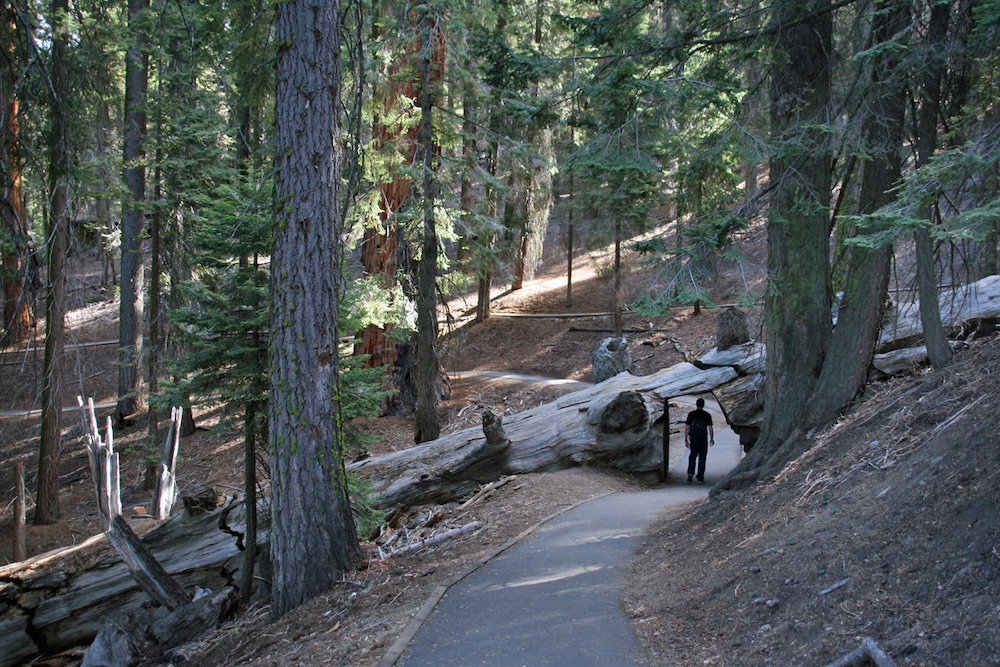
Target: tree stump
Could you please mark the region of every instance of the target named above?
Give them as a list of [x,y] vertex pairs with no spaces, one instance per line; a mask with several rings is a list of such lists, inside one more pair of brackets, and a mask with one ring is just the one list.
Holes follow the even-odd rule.
[[747,315],[733,306],[723,311],[718,317],[717,334],[717,350],[723,351],[746,342],[750,340]]
[[622,337],[620,338],[609,337],[604,339],[592,354],[593,371],[596,383],[600,383],[625,371],[632,371],[632,357],[630,348],[626,339]]

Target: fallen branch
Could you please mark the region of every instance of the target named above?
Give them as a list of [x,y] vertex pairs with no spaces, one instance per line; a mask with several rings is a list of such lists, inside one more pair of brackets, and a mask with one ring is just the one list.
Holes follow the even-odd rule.
[[852,577],[848,577],[839,581],[827,588],[820,591],[818,595],[822,596],[830,593],[844,586],[852,581]]
[[173,611],[189,603],[191,599],[155,558],[146,546],[138,538],[127,523],[119,514],[112,518],[110,529],[105,534],[130,571],[134,579],[147,594],[161,604]]
[[398,556],[408,554],[419,550],[423,548],[428,548],[439,544],[453,538],[474,531],[483,525],[480,521],[474,521],[463,526],[449,530],[434,536],[399,548],[389,552],[388,557]]
[[829,663],[826,667],[862,667],[870,662],[874,663],[877,667],[896,667],[896,664],[889,655],[884,652],[871,637],[864,637],[861,646],[833,662]]
[[484,486],[471,498],[461,505],[458,509],[460,511],[464,510],[481,500],[485,497],[492,494],[492,492],[510,481],[517,479],[515,474],[510,476],[505,476],[498,480],[490,483]]

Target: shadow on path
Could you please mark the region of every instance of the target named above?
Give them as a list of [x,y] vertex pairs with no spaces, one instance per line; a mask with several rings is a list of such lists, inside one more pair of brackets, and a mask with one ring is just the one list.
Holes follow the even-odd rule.
[[737,437],[726,425],[717,411],[712,411],[717,425],[715,446],[709,451],[706,486],[676,483],[685,478],[687,454],[674,453],[670,483],[660,488],[638,492],[613,494],[583,504],[545,523],[541,528],[452,586],[442,598],[396,664],[410,667],[456,665],[606,666],[635,665],[638,646],[620,605],[624,569],[636,546],[636,539],[656,516],[668,511],[677,511],[689,503],[706,500],[710,485],[737,464],[741,455]]

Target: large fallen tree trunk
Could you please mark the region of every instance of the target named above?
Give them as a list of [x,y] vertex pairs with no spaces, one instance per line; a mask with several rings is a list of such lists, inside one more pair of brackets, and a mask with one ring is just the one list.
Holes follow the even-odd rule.
[[[489,442],[481,429],[471,428],[407,449],[353,463],[348,468],[371,480],[378,497],[378,507],[387,508],[406,503],[442,502],[461,497],[479,485],[505,474],[546,471],[587,464],[593,464],[634,472],[653,472],[658,471],[662,452],[657,435],[650,432],[650,426],[662,415],[664,398],[707,392],[736,377],[736,371],[726,366],[702,371],[689,363],[682,363],[649,376],[633,376],[625,372],[600,384],[564,396],[551,403],[505,418],[503,425],[509,443]],[[635,392],[641,399],[645,418],[635,420],[635,399],[618,399],[624,392]],[[617,399],[612,412],[606,415],[608,408]]]
[[[762,391],[765,356],[763,345],[752,341],[721,351],[714,349],[692,362],[700,368],[729,367],[736,370],[739,377],[715,389],[714,394],[729,424],[740,436],[741,444],[748,447],[756,440],[763,413]],[[908,372],[927,362],[926,349],[919,345],[922,340],[922,327],[918,302],[896,303],[884,313],[877,351],[872,363],[872,375],[877,378]],[[942,290],[939,300],[942,325],[952,332],[1000,322],[1000,276],[990,276],[971,284]]]
[[[973,283],[955,288],[945,288],[940,292],[939,303],[942,326],[949,330],[953,331],[973,321],[985,321],[996,322],[1000,321],[1000,276],[992,275]],[[884,313],[882,328],[878,343],[878,351],[883,352],[916,345],[922,340],[922,326],[919,310],[919,301],[895,304]]]
[[[40,653],[57,651],[89,643],[112,613],[136,609],[149,598],[136,582],[128,568],[111,548],[102,534],[76,546],[48,553],[0,569],[0,667],[17,664],[26,658]],[[243,503],[231,503],[216,511],[192,513],[186,510],[144,537],[143,542],[172,577],[189,593],[197,587],[220,592],[234,585],[241,567],[245,524]],[[258,542],[266,553],[266,535],[263,530]]]

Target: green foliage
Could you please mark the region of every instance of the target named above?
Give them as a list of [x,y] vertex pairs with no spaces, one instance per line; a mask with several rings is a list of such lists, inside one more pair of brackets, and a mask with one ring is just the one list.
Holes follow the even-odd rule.
[[[1000,124],[992,128],[980,138],[960,148],[941,152],[933,156],[926,165],[907,174],[899,187],[896,201],[871,215],[849,217],[850,221],[862,229],[873,230],[851,239],[850,243],[866,247],[880,247],[891,244],[901,236],[908,235],[914,227],[926,227],[935,238],[945,240],[962,240],[983,241],[995,232],[997,222],[1000,218]],[[936,213],[932,219],[927,213],[932,210]]]
[[363,539],[373,539],[378,536],[378,531],[385,522],[385,514],[374,506],[377,497],[372,488],[371,483],[355,474],[348,473],[347,478],[351,507],[354,514],[358,535]]

